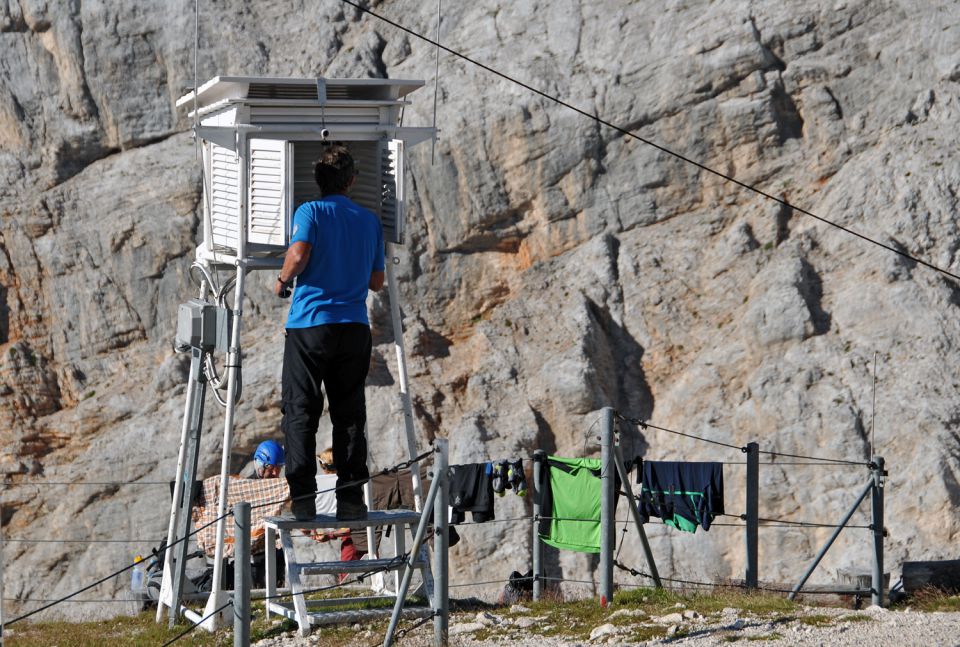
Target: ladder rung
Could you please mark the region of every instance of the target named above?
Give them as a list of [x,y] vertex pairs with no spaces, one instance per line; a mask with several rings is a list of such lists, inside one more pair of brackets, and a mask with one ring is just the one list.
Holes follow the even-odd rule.
[[337,520],[335,515],[317,515],[314,519],[307,521],[299,521],[291,516],[284,516],[266,517],[263,525],[280,530],[338,528],[344,527],[359,528],[400,524],[414,525],[420,523],[421,513],[409,510],[397,509],[399,510],[377,510],[369,511],[364,519],[348,521]]
[[[360,622],[378,619],[391,616],[393,608],[380,608],[378,609],[366,609],[335,612],[307,613],[311,625],[325,625],[349,622]],[[406,606],[401,609],[400,615],[402,619],[425,618],[434,615],[434,610],[429,607]]]
[[[294,566],[303,574],[315,575],[319,574],[352,573],[371,571],[380,571],[384,569],[393,570],[401,570],[407,562],[390,558],[382,559],[301,563]],[[419,560],[414,560],[413,568],[422,568],[425,563]]]

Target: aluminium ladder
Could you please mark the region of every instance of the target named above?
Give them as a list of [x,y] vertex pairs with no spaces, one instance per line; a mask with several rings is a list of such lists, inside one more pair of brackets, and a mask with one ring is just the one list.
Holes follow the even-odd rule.
[[[348,610],[310,611],[315,608],[328,608],[339,605],[384,600],[396,601],[396,594],[317,600],[306,600],[304,592],[310,592],[310,587],[305,586],[303,576],[344,573],[357,574],[386,570],[398,572],[408,565],[403,556],[406,550],[406,528],[412,535],[421,517],[420,513],[408,510],[369,511],[365,520],[340,521],[333,515],[320,515],[309,521],[299,521],[287,516],[265,518],[265,544],[271,547],[279,536],[286,564],[286,583],[290,590],[292,602],[276,600],[276,557],[274,551],[266,551],[266,615],[274,613],[296,621],[300,636],[310,633],[311,626],[360,621],[389,616],[392,607]],[[394,556],[352,561],[300,562],[293,541],[294,531],[346,527],[357,529],[392,525]],[[411,565],[420,571],[428,601],[427,605],[404,606],[402,613],[404,618],[419,618],[432,616],[435,612],[428,602],[434,598],[433,577],[426,545],[422,545]]]

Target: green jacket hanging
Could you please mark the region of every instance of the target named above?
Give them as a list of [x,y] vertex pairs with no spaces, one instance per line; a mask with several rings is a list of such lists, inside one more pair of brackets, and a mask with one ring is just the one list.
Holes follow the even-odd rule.
[[538,534],[543,542],[556,548],[597,554],[600,550],[601,481],[600,476],[601,460],[585,458],[564,458],[549,456],[546,463],[545,476],[542,483],[541,514],[545,517],[540,520]]

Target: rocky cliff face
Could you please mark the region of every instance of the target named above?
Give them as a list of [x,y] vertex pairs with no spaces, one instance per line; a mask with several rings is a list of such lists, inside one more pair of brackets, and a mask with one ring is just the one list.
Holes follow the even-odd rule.
[[[606,405],[665,427],[740,447],[753,440],[770,451],[866,461],[872,444],[887,461],[887,564],[896,574],[903,559],[948,558],[960,532],[960,372],[951,355],[960,343],[960,285],[941,274],[748,191],[443,53],[437,118],[441,133],[433,164],[428,144],[410,152],[409,240],[398,261],[420,446],[437,436],[450,438],[454,463],[528,455],[537,447],[569,457],[597,451],[597,411]],[[186,121],[173,102],[192,85],[193,3],[102,3],[22,0],[0,4],[0,430],[4,534],[11,539],[159,539],[164,535],[182,415],[186,362],[171,351],[177,304],[195,293],[188,272],[199,221],[199,168]],[[958,273],[957,164],[960,64],[960,8],[904,2],[500,2],[481,0],[445,12],[442,43],[656,143],[885,244]],[[340,2],[246,3],[200,3],[200,81],[219,74],[433,78],[435,49]],[[279,363],[284,305],[269,295],[268,277],[254,275],[248,284],[245,323],[244,399],[237,412],[237,466],[260,439],[279,435]],[[150,544],[6,544],[6,597],[49,598],[117,569]],[[761,517],[835,523],[868,478],[864,468],[805,466],[776,462],[761,469]],[[691,580],[743,577],[742,532],[726,525],[688,536],[652,524],[648,529],[661,574]],[[373,461],[381,468],[403,459],[402,427],[387,300],[371,298],[376,348],[368,395]],[[451,557],[455,583],[502,578],[528,560],[530,527],[520,522],[466,527]],[[796,580],[830,529],[761,529],[761,579]],[[624,447],[651,459],[743,461],[739,451],[656,431],[630,429]],[[829,554],[816,577],[830,581],[835,568],[870,563],[868,531],[851,528]],[[436,34],[434,8],[383,0],[374,9],[420,33]],[[221,412],[209,405],[201,470],[219,470]],[[744,468],[726,466],[726,511],[742,513]],[[591,559],[568,553],[549,557],[567,578],[585,579]],[[431,123],[430,86],[413,95],[406,123]],[[641,566],[640,542],[629,532],[619,559]],[[520,517],[530,504],[507,498],[498,516]],[[32,485],[71,481],[139,482],[143,485]],[[90,605],[62,605],[62,615],[90,614]],[[124,581],[97,594],[123,598]]]

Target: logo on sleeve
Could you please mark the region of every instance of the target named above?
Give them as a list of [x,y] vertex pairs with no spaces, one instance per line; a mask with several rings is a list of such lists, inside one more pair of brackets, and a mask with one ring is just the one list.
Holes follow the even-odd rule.
[[293,228],[292,235],[295,237],[299,230],[299,224],[297,223],[295,223]]

